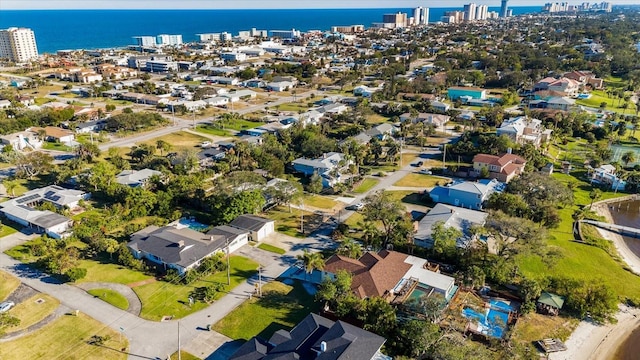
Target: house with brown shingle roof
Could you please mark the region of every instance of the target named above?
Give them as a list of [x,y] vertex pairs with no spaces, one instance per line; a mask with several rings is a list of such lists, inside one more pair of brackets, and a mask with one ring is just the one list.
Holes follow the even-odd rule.
[[481,172],[483,168],[487,168],[490,177],[506,183],[515,177],[523,173],[526,163],[525,159],[517,155],[508,153],[500,156],[485,154],[478,154],[474,156],[473,161],[474,173],[475,171],[477,177]]
[[454,279],[448,276],[428,270],[424,266],[428,260],[393,251],[383,250],[379,252],[367,252],[358,260],[335,254],[327,260],[323,271],[331,276],[342,270],[352,274],[352,283],[351,288],[355,295],[362,299],[372,297],[382,297],[388,299],[402,291],[408,281],[418,282],[424,288],[432,288],[434,292],[442,294],[445,299],[449,300],[454,294],[456,290]]

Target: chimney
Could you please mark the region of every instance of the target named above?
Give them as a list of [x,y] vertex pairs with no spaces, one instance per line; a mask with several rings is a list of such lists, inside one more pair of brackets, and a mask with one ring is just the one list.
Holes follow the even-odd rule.
[[179,240],[177,243],[179,247],[184,247],[185,245],[184,240]]
[[326,341],[322,341],[320,344],[320,352],[322,353],[326,352],[327,348],[327,344]]

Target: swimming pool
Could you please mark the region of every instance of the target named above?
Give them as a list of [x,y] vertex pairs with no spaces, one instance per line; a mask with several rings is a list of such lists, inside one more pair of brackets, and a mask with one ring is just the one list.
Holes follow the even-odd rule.
[[462,313],[463,316],[477,322],[477,330],[481,333],[496,338],[502,338],[506,329],[509,318],[509,312],[515,310],[515,304],[510,302],[506,302],[499,299],[490,299],[489,301],[490,307],[484,310],[484,312],[477,311],[470,307],[463,308]]
[[179,220],[179,224],[186,226],[193,230],[203,232],[209,228],[209,226],[204,224],[200,223],[193,218],[182,218]]

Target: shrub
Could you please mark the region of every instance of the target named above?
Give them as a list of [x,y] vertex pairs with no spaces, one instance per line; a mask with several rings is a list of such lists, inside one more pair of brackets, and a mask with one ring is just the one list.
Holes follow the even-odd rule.
[[83,278],[86,277],[87,271],[86,269],[82,268],[75,267],[68,270],[65,274],[65,276],[69,282],[74,282]]

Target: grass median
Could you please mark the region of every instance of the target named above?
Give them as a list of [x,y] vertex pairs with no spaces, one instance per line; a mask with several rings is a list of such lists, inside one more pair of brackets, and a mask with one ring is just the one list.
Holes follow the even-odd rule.
[[127,310],[129,306],[128,300],[122,295],[118,292],[110,289],[101,288],[93,289],[86,291],[91,295],[116,307],[123,310]]

